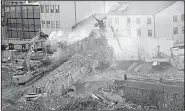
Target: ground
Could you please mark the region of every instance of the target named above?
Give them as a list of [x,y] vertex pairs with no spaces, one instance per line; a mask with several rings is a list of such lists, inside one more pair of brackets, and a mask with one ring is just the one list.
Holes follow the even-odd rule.
[[[16,87],[18,86],[13,85],[12,80],[11,82],[12,75],[15,71],[14,68],[15,70],[15,63],[2,63],[2,108],[5,109],[12,109],[10,108],[18,109],[21,107],[25,107],[25,105],[28,105],[30,108],[35,109],[32,105],[36,106],[35,103],[28,103],[30,104],[24,103],[24,104],[20,102],[21,97],[25,94],[24,93],[32,86],[28,86],[26,87],[22,86]],[[104,81],[103,83],[97,83],[92,87],[88,85],[86,85],[86,86],[85,90],[80,84],[77,84],[77,88],[81,90],[77,90],[78,94],[87,94],[96,89],[96,87],[100,85],[101,84],[105,84],[105,81],[107,81],[111,82],[110,80],[114,79],[115,80],[123,80],[124,78],[125,71],[124,70],[128,68],[128,67],[131,63],[128,61],[123,61],[118,63],[117,68],[113,69],[115,70],[110,69],[106,69],[106,65],[101,65],[96,69],[100,72],[98,73],[88,77],[81,81],[85,82],[92,81]],[[142,81],[158,82],[160,77],[162,77],[165,79],[171,79],[169,80],[184,82],[184,72],[176,69],[168,64],[164,65],[164,67],[160,68],[153,68],[153,70],[136,73],[127,73],[128,79],[132,79]],[[49,74],[45,76],[38,81],[33,84],[34,85],[37,87],[44,86],[45,86],[48,81],[53,75]],[[18,66],[22,63],[18,63],[17,67]],[[94,103],[92,104],[96,104],[98,103]],[[88,86],[88,89],[86,89],[87,88]],[[94,90],[93,88],[94,86]]]

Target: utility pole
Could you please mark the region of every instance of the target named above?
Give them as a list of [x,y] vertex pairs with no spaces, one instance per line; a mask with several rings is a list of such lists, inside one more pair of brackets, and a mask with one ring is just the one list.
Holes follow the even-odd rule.
[[21,39],[25,38],[24,37],[24,27],[23,14],[23,4],[21,0],[20,5],[20,11],[21,23]]
[[90,4],[90,1],[88,1],[89,7],[89,16],[91,16]]
[[105,13],[105,0],[104,2],[104,15]]
[[77,24],[76,11],[76,1],[74,1],[74,5],[75,17],[75,24]]

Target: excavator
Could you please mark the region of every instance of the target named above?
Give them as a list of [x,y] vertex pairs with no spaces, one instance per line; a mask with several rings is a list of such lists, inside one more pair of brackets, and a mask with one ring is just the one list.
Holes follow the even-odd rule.
[[[31,67],[30,62],[30,56],[31,58],[33,51],[34,53],[34,47],[35,43],[39,42],[39,40],[46,40],[47,36],[47,35],[40,31],[35,35],[35,36],[30,42],[30,46],[28,51],[24,59],[24,61],[22,67],[21,67],[15,70],[17,71],[13,74],[13,79],[12,79],[15,84],[17,85],[21,84],[25,83],[24,84],[29,81],[31,81],[31,79],[35,77],[36,72],[38,72],[35,67]],[[44,56],[45,58],[43,58],[43,63],[44,61],[44,59],[47,59],[46,57],[47,57],[46,47],[45,50],[42,52],[44,52]],[[44,63],[45,64],[47,62]]]
[[[36,87],[32,86],[34,87],[29,91],[26,94],[26,100],[29,101],[34,101],[38,99],[40,97],[41,97],[53,94],[53,95],[57,96],[58,94],[58,96],[62,94],[62,95],[66,95],[64,94],[71,92],[75,92],[76,90],[75,83],[77,83],[80,79],[89,74],[93,71],[93,69],[90,64],[86,64],[84,65],[73,74],[69,71],[65,76],[62,76],[58,74],[56,74],[56,76],[48,81],[44,87]],[[56,82],[59,78],[61,82],[58,84]],[[55,85],[60,88],[58,88],[52,87]],[[77,76],[74,76],[75,75]]]

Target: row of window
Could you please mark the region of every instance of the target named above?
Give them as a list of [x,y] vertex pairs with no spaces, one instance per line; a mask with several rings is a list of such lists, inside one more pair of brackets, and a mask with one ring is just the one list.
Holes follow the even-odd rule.
[[[175,15],[173,17],[173,22],[178,22],[178,17],[179,16]],[[150,17],[148,17],[147,20],[147,24],[152,24],[152,21]],[[137,24],[141,24],[141,22],[140,18],[136,18],[136,22]],[[119,25],[119,18],[115,18],[115,24]],[[184,21],[184,14],[181,14],[181,21]],[[128,17],[127,20],[127,24],[130,24],[131,19]],[[112,23],[112,19],[109,19],[108,23],[109,22],[111,25]]]
[[[137,29],[137,36],[141,36],[141,29]],[[148,30],[148,36],[151,37],[152,37],[152,30]],[[128,36],[131,36],[131,29],[128,29],[127,32]],[[118,28],[117,30],[116,28],[116,32],[119,32]]]
[[[175,15],[173,17],[173,22],[178,22],[178,17],[179,16]],[[184,14],[181,14],[181,21],[184,21]]]
[[[148,17],[147,20],[147,24],[152,24],[152,21],[150,17]],[[141,24],[141,22],[140,18],[136,18],[136,22],[137,24]],[[119,25],[119,18],[115,18],[115,24]],[[132,19],[128,17],[127,20],[127,24],[130,24],[131,20]],[[112,19],[110,17],[108,21],[111,25],[112,23]]]
[[[178,27],[174,27],[173,30],[173,35],[179,34],[178,33]],[[184,26],[181,27],[182,33],[183,35],[184,33]]]
[[60,13],[59,6],[60,5],[40,5],[41,13]]
[[41,22],[42,26],[42,28],[60,28],[60,21],[46,21],[42,20]]
[[[178,33],[178,27],[174,27],[173,30],[173,35],[179,34]],[[141,29],[137,29],[137,36],[141,36]],[[148,30],[148,36],[151,37],[152,37],[152,30]],[[127,31],[128,36],[131,36],[131,30],[130,29],[128,30]],[[182,34],[184,34],[184,26],[181,27]],[[119,32],[118,28],[117,30],[116,28],[116,32]]]

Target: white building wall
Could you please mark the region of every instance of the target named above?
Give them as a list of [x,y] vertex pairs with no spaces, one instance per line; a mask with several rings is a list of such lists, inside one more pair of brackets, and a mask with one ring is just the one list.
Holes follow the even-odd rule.
[[[112,19],[111,22],[112,20],[112,24],[111,24],[114,28],[116,32],[116,28],[117,29],[119,30],[119,34],[117,34],[123,37],[131,37],[136,38],[140,36],[137,36],[137,29],[141,29],[141,36],[139,37],[149,37],[148,34],[148,30],[152,30],[152,36],[150,37],[154,37],[154,19],[153,15],[108,15],[108,19]],[[130,27],[127,27],[127,17],[131,18],[130,19]],[[147,18],[150,17],[151,19],[152,24],[151,22],[151,24],[147,24]],[[131,36],[128,36],[127,30],[124,29],[130,29],[131,31]],[[140,22],[141,20],[140,24],[137,24],[136,22],[136,18],[140,18]],[[119,18],[119,24],[116,24],[115,21],[116,18]]]
[[54,28],[50,28],[52,27],[48,28],[46,27],[47,23],[46,24],[44,28],[41,26],[41,30],[45,33],[49,35],[51,32],[55,30],[70,29],[75,23],[75,18],[74,7],[74,3],[71,1],[39,1],[40,5],[59,5],[60,11],[60,13],[41,13],[40,17],[41,21],[41,25],[42,25],[42,20],[48,21],[47,20],[51,22],[51,21],[55,21],[56,24],[56,21],[60,21],[60,28],[58,29],[56,27]]
[[[182,33],[182,26],[184,26],[184,21],[181,20],[181,14],[184,14],[184,5],[183,1],[178,1],[176,2],[163,10],[156,14],[155,15],[155,21],[156,37],[159,38],[172,39],[175,41],[173,42],[178,42],[179,39],[179,42],[184,42],[184,33]],[[178,27],[178,34],[174,35],[173,34],[173,27]],[[173,16],[176,15],[177,15],[178,22],[173,22]]]

